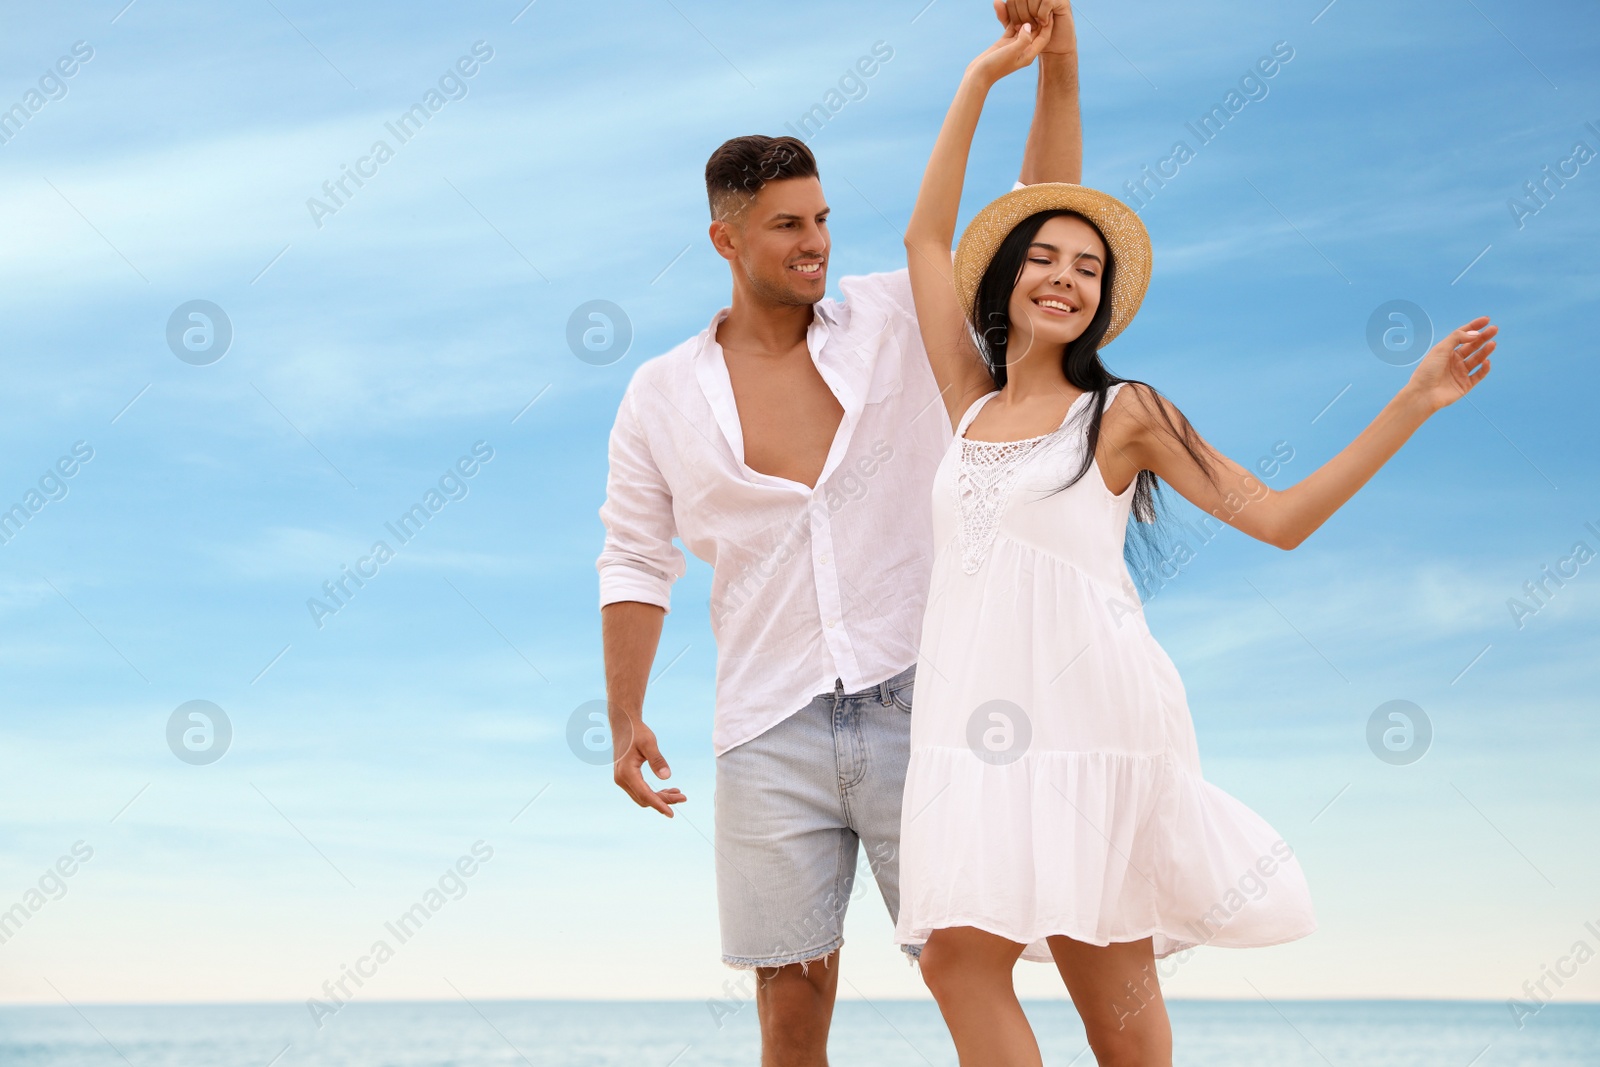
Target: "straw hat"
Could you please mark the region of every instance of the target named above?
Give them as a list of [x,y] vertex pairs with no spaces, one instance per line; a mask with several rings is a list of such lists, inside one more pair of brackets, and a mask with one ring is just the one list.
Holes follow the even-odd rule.
[[1138,216],[1118,199],[1098,190],[1071,183],[1041,183],[1014,190],[992,201],[974,217],[963,233],[956,249],[953,270],[957,295],[970,316],[980,279],[1006,236],[1020,222],[1039,211],[1069,209],[1089,218],[1100,230],[1109,245],[1116,269],[1111,294],[1111,319],[1102,345],[1107,344],[1127,326],[1138,310],[1148,286],[1152,256],[1148,233]]

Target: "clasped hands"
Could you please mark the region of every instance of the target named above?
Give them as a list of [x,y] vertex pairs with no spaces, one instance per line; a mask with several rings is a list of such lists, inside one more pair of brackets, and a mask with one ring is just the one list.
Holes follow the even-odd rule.
[[1002,36],[974,60],[968,69],[992,83],[1031,64],[1038,55],[1074,55],[1077,45],[1070,0],[993,0],[994,11],[1003,28]]

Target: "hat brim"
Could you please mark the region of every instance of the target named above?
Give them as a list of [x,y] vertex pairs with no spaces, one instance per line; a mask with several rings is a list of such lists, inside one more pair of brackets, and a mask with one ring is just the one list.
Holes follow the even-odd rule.
[[1012,191],[991,202],[972,219],[958,242],[953,267],[955,288],[964,310],[971,316],[980,280],[1004,240],[1021,221],[1041,211],[1069,209],[1086,217],[1098,227],[1108,246],[1115,265],[1111,294],[1111,319],[1101,346],[1108,344],[1133,320],[1148,287],[1152,256],[1148,233],[1139,217],[1121,201],[1103,192],[1073,183],[1040,183]]

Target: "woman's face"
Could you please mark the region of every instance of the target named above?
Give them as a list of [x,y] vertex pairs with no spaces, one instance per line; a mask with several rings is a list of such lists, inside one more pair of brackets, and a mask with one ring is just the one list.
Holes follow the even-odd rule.
[[1071,216],[1056,216],[1044,222],[1030,247],[1008,305],[1012,331],[1007,347],[1019,357],[1035,345],[1063,346],[1081,336],[1093,318],[1101,301],[1101,283],[1107,251],[1096,229],[1082,219]]

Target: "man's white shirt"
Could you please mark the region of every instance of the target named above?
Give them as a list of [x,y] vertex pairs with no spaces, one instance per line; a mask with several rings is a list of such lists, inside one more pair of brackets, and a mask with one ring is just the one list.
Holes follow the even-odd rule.
[[713,746],[717,756],[764,732],[841,682],[847,693],[875,685],[916,662],[933,555],[930,486],[953,435],[916,324],[907,270],[841,278],[842,303],[826,297],[815,305],[806,340],[813,362],[843,408],[843,416],[815,488],[745,466],[743,440],[731,383],[715,331],[730,309],[721,309],[703,332],[637,368],[624,394],[610,437],[607,497],[599,512],[607,533],[598,562],[601,604],[636,600],[670,610],[670,588],[686,567],[673,537],[714,568],[709,612],[718,651]]

